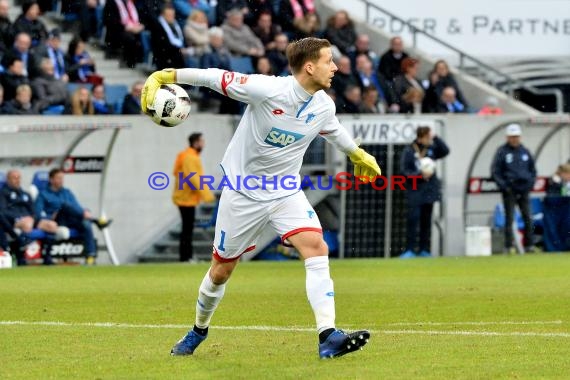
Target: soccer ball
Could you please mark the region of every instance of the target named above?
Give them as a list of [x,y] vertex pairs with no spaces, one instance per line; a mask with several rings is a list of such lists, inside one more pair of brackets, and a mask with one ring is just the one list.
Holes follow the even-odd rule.
[[423,157],[420,161],[420,170],[423,175],[427,177],[429,177],[433,175],[435,171],[436,165],[434,160],[429,157]]
[[174,127],[186,120],[191,110],[191,101],[186,91],[181,87],[175,84],[163,84],[156,92],[152,106],[150,108],[152,120],[159,125],[165,127]]

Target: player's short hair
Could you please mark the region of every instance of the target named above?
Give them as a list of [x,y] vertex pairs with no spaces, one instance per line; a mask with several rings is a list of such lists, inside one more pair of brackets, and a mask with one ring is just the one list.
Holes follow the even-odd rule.
[[331,43],[327,40],[313,37],[308,37],[293,42],[289,44],[286,51],[286,55],[288,59],[291,70],[294,74],[300,72],[307,61],[317,62],[320,57],[320,52],[322,48],[331,47]]
[[430,133],[431,130],[430,127],[426,126],[419,126],[417,129],[416,134],[417,132],[417,139],[422,138]]
[[197,142],[199,141],[202,136],[202,133],[198,133],[200,132],[196,133],[192,133],[188,138],[190,148],[191,147]]
[[54,168],[50,170],[48,175],[49,179],[51,179],[57,175],[59,173],[63,173],[63,170],[59,168]]

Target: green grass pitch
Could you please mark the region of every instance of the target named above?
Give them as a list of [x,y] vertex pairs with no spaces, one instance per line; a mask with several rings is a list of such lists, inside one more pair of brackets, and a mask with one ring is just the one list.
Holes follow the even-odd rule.
[[367,328],[373,331],[370,343],[361,351],[333,360],[318,360],[313,316],[305,294],[304,266],[299,262],[264,262],[240,264],[228,285],[225,297],[214,317],[209,337],[192,357],[170,357],[170,348],[193,323],[196,292],[208,265],[145,265],[114,267],[31,267],[0,271],[0,379],[381,379],[503,379],[570,378],[570,255],[556,254],[515,257],[419,259],[409,261],[391,260],[358,260],[332,261],[331,269],[335,285],[338,327],[348,329]]

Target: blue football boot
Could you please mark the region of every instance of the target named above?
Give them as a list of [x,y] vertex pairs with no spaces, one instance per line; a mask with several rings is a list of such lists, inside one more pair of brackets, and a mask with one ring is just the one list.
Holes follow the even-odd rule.
[[363,330],[348,334],[341,330],[336,330],[330,334],[324,342],[319,344],[319,355],[321,359],[339,357],[362,348],[369,340],[370,336],[369,331]]
[[207,338],[207,334],[203,336],[197,333],[193,330],[190,330],[182,339],[178,341],[176,345],[171,349],[171,355],[175,356],[184,355],[192,355],[198,346]]

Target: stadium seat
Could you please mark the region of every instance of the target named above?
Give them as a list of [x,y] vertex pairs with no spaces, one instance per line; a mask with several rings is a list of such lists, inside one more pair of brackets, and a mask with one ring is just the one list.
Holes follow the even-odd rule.
[[90,92],[91,92],[93,85],[89,83],[77,83],[73,82],[75,83],[69,83],[67,84],[67,88],[68,94],[72,95],[78,88],[83,87],[87,88],[89,91]]
[[32,180],[32,184],[30,185],[29,192],[34,202],[40,191],[47,189],[49,182],[49,173],[46,171],[38,171],[35,172]]
[[125,97],[129,91],[127,85],[116,84],[118,85],[105,85],[105,96],[108,103],[113,106],[116,114],[120,114],[121,112],[123,102]]
[[212,214],[210,219],[205,221],[197,222],[195,225],[195,227],[206,229],[215,227],[216,222],[217,218],[219,203],[216,203],[216,205],[212,211]]
[[252,62],[251,57],[247,56],[241,57],[232,56],[230,59],[230,66],[232,71],[246,74],[250,74],[254,73],[254,68]]

